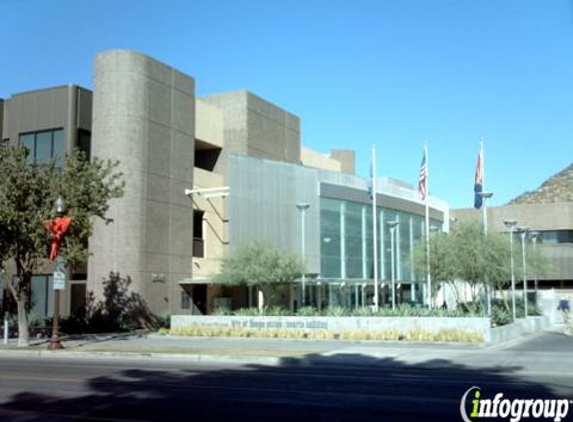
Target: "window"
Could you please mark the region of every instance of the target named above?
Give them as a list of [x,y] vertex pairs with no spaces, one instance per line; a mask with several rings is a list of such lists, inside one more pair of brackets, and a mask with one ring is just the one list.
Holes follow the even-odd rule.
[[204,257],[204,248],[203,229],[203,225],[204,211],[198,210],[194,210],[193,233],[193,257]]
[[213,171],[217,163],[222,150],[218,147],[196,139],[195,144],[195,153],[194,166],[209,171]]
[[88,130],[79,129],[78,132],[78,144],[77,146],[80,151],[84,152],[87,159],[88,160],[90,160],[91,154],[91,132],[87,131]]
[[551,231],[542,231],[540,237],[540,243],[547,244],[560,244],[573,243],[573,230],[555,230]]
[[9,138],[5,138],[0,141],[0,148],[8,148],[9,146]]
[[53,157],[57,158],[56,166],[61,168],[63,163],[63,158],[65,151],[65,146],[64,133],[63,129],[58,129],[56,130],[51,130],[21,134],[19,138],[20,144],[25,146],[29,150],[29,154],[28,158],[29,162],[47,162]]

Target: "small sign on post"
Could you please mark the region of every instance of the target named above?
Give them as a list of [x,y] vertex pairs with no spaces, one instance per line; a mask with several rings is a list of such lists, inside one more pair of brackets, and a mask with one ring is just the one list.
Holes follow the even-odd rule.
[[53,286],[54,290],[65,290],[65,273],[61,271],[55,271],[53,274]]

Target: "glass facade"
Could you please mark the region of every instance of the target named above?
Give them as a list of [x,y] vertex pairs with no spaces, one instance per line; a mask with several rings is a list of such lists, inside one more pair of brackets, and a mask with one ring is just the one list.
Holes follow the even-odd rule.
[[47,162],[53,157],[57,158],[56,166],[61,168],[63,163],[63,158],[65,151],[64,129],[58,129],[56,130],[52,130],[22,134],[20,135],[19,140],[20,144],[25,146],[29,151],[28,161],[33,162]]
[[[373,265],[373,239],[372,206],[368,204],[321,197],[320,202],[321,270],[319,280],[327,285],[317,286],[315,294],[328,303],[352,306],[367,304],[373,295],[372,284],[374,270]],[[412,256],[415,245],[423,239],[425,234],[425,221],[423,216],[378,206],[378,266],[382,301],[387,303],[390,292],[388,290],[392,277],[392,256],[394,256],[394,268],[397,294],[401,301],[422,302],[422,291],[425,287],[425,275],[416,274],[413,269]],[[431,220],[430,225],[439,228],[443,225],[439,221]],[[392,232],[394,236],[394,255],[392,253]],[[392,228],[389,222],[399,222]]]

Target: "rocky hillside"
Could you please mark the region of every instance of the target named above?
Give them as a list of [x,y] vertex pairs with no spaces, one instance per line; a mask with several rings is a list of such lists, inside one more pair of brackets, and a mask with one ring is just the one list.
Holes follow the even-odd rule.
[[517,204],[553,203],[562,202],[573,202],[573,163],[566,168],[545,181],[540,187],[532,191],[526,192],[509,202],[510,205]]

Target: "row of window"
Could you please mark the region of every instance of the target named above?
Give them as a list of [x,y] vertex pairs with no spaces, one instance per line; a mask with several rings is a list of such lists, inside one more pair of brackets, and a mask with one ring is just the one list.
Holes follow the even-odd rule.
[[565,244],[569,243],[569,244],[573,243],[573,230],[554,230],[550,231],[541,231],[539,238],[540,243],[547,244]]
[[[19,135],[19,144],[25,146],[29,152],[28,158],[29,162],[41,163],[46,162],[55,157],[57,167],[61,168],[63,164],[63,157],[66,151],[66,145],[64,129],[57,129],[23,133]],[[91,132],[79,128],[78,133],[77,147],[86,154],[87,159],[90,160],[91,146]],[[9,144],[9,137],[0,141],[0,147],[7,147]]]
[[[539,231],[539,235],[536,242],[547,245],[564,244],[573,244],[573,230],[547,230],[543,231]],[[514,232],[514,241],[520,242],[521,234],[517,232]],[[531,241],[531,238],[528,240]]]
[[[372,279],[374,270],[373,255],[372,206],[353,202],[321,198],[320,222],[321,236],[321,276],[325,278],[339,278]],[[413,249],[416,243],[423,237],[425,228],[424,218],[420,216],[378,207],[378,272],[382,279],[392,279],[392,251],[394,254],[394,273],[397,280],[418,280],[418,276],[413,272],[411,259]],[[387,222],[397,221],[398,225],[392,230]],[[430,224],[440,227],[440,222],[432,220]],[[395,236],[392,242],[391,232]],[[391,249],[394,242],[394,250]]]
[[64,130],[61,129],[21,134],[19,140],[20,144],[25,146],[29,150],[28,162],[48,162],[51,158],[56,157],[56,166],[60,168],[62,167],[63,162],[62,162],[65,151],[65,143]]

